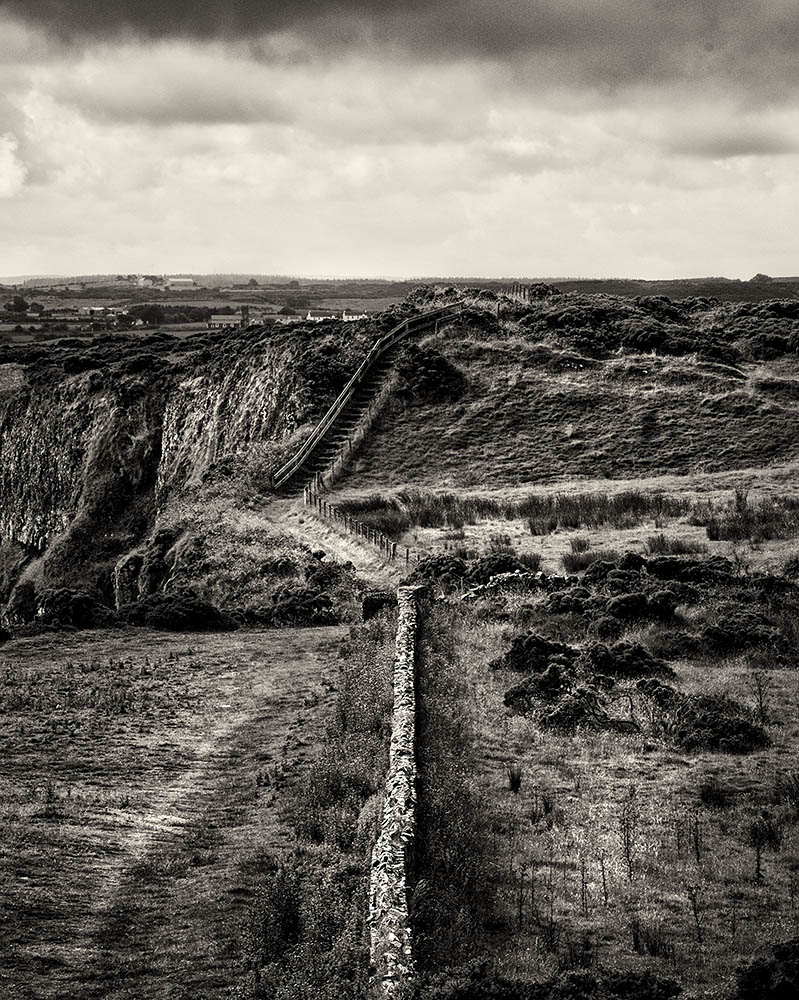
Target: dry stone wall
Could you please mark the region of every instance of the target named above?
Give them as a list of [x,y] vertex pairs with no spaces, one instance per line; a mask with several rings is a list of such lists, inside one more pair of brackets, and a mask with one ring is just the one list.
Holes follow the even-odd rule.
[[389,762],[380,831],[373,850],[370,877],[370,953],[374,997],[396,998],[414,971],[411,932],[407,900],[408,866],[415,829],[416,792],[415,730],[416,716],[416,649],[422,587],[399,587],[398,592],[398,619],[394,673],[394,697]]

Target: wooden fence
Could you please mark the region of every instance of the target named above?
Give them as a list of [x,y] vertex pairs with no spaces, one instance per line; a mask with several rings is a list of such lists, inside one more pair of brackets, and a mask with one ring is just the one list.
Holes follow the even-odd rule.
[[338,526],[363,541],[376,546],[387,561],[403,560],[406,565],[420,560],[421,556],[406,546],[401,546],[380,531],[360,521],[326,500],[315,479],[304,487],[304,504],[313,508],[320,518]]

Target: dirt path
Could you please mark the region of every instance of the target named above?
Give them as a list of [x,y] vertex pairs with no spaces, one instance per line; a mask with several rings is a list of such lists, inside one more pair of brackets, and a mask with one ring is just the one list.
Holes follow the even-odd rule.
[[0,874],[4,942],[0,959],[0,994],[15,998],[81,997],[114,1000],[226,996],[241,968],[241,944],[258,878],[293,841],[284,819],[294,785],[303,781],[318,749],[333,706],[338,642],[347,629],[333,627],[226,636],[179,636],[150,633],[99,633],[65,638],[56,649],[52,639],[20,639],[6,645],[0,665],[22,681],[32,678],[57,690],[68,673],[91,674],[96,690],[119,683],[120,670],[152,681],[143,712],[121,712],[99,739],[91,715],[84,712],[79,726],[65,709],[54,739],[52,704],[21,706],[13,719],[5,712],[1,740],[8,771],[2,780]]
[[378,588],[394,588],[408,571],[403,560],[390,563],[384,560],[377,548],[320,519],[304,506],[301,498],[273,500],[265,511],[265,516],[278,530],[291,535],[314,549],[320,549],[340,561],[352,561],[359,575]]

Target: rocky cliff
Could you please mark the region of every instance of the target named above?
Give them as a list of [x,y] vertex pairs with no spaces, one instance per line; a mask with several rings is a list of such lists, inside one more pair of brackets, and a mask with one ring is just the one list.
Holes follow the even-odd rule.
[[109,606],[162,587],[168,575],[162,559],[177,546],[196,552],[197,525],[205,518],[219,533],[223,510],[230,517],[243,491],[267,491],[271,469],[287,455],[337,393],[387,320],[357,329],[336,324],[212,333],[181,340],[161,334],[102,336],[91,341],[65,339],[49,344],[0,346],[0,605],[11,624],[35,615],[33,595],[55,587],[81,587]]

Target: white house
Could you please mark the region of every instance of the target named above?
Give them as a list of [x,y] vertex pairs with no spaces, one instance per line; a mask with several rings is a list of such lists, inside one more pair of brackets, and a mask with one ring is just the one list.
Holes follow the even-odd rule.
[[316,322],[320,322],[324,320],[339,320],[345,322],[351,322],[368,318],[366,313],[354,313],[348,312],[346,308],[341,312],[334,310],[324,309],[308,310],[306,317],[306,321]]
[[220,314],[211,316],[207,323],[207,329],[229,329],[238,328],[241,324],[241,316],[238,314]]

